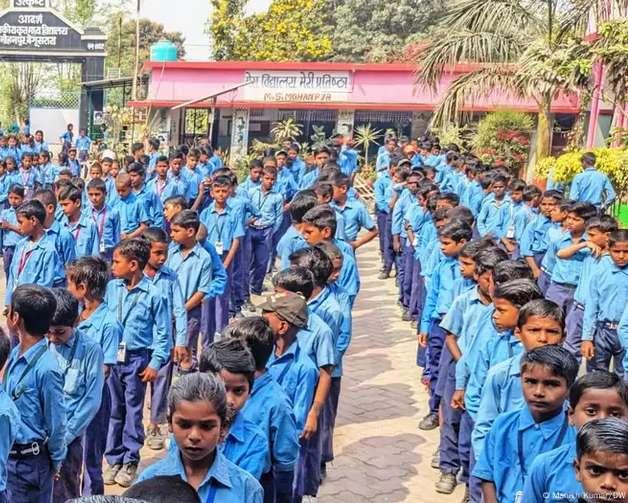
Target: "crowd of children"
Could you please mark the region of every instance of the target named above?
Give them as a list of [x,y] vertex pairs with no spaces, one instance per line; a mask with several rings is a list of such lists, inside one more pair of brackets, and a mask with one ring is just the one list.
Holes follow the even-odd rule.
[[[0,154],[4,170],[0,177],[4,208],[0,214],[6,286],[5,306],[10,337],[0,336],[0,367],[7,363],[0,392],[0,421],[7,432],[0,443],[0,502],[50,502],[103,493],[108,484],[137,491],[151,479],[180,477],[206,502],[296,502],[316,494],[334,457],[333,436],[343,371],[342,361],[352,339],[352,308],[361,285],[354,251],[379,236],[383,281],[395,273],[403,319],[415,325],[419,343],[417,357],[430,397],[420,429],[440,428],[440,446],[431,464],[442,472],[435,490],[450,494],[460,480],[469,487],[465,499],[476,502],[538,501],[539,491],[583,497],[597,483],[597,495],[626,490],[626,426],[606,417],[628,418],[628,394],[623,383],[624,348],[628,345],[628,232],[603,212],[615,196],[588,156],[574,202],[555,190],[543,191],[511,177],[504,167],[487,168],[452,145],[444,156],[434,142],[401,142],[389,137],[377,160],[375,220],[353,185],[358,156],[349,139],[336,134],[330,146],[315,149],[310,167],[292,144],[251,163],[249,175],[241,181],[207,145],[195,150],[182,146],[167,157],[158,153],[159,143],[134,144],[122,163],[107,157],[90,165],[87,175],[51,164],[48,152]],[[142,446],[167,451],[163,459],[138,473]],[[589,373],[577,380],[578,362],[584,356]],[[609,474],[602,480],[594,475],[591,462]]]

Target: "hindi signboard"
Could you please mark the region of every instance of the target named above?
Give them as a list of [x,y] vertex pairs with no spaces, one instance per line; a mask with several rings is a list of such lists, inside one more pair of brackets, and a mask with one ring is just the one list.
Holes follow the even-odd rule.
[[347,101],[352,90],[353,83],[351,73],[346,71],[269,71],[246,71],[244,80],[250,84],[243,88],[244,98],[252,101],[322,103]]

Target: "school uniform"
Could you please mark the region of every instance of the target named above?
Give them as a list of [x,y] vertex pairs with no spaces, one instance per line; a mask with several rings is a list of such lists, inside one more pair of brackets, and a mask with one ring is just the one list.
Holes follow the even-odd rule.
[[98,343],[82,332],[77,331],[63,344],[58,345],[50,343],[48,347],[56,358],[64,379],[64,384],[63,388],[66,413],[66,430],[65,441],[68,451],[61,468],[61,479],[54,482],[53,495],[53,500],[60,503],[81,496],[80,478],[76,475],[81,473],[83,464],[83,435],[100,408],[104,378],[103,366],[104,362],[104,356],[103,351]]
[[114,210],[107,204],[106,204],[99,210],[90,205],[84,208],[84,215],[88,216],[94,224],[97,232],[98,244],[98,252],[101,258],[111,261],[113,250],[120,239],[121,228],[120,227],[120,214]]
[[383,265],[384,272],[390,273],[393,264],[394,254],[392,247],[391,218],[391,212],[389,207],[389,203],[393,194],[393,181],[387,171],[377,178],[374,184],[376,219],[379,232],[379,243],[380,255]]
[[468,207],[476,218],[478,218],[482,205],[484,194],[482,187],[476,180],[466,180],[466,184],[459,184],[458,187],[464,187],[464,191],[462,191],[462,196],[460,200],[461,205]]
[[270,455],[268,439],[264,434],[260,427],[237,412],[236,415],[226,435],[224,440],[218,448],[226,458],[259,480],[264,472],[270,467]]
[[523,257],[533,257],[538,267],[540,267],[543,258],[549,246],[548,230],[556,225],[551,220],[551,219],[541,214],[538,214],[530,220],[524,229],[519,243],[520,255]]
[[309,189],[317,183],[320,175],[320,168],[314,167],[308,171],[303,173],[300,179],[299,188],[301,190]]
[[392,236],[399,236],[401,248],[401,252],[395,253],[394,259],[395,267],[397,272],[396,277],[397,285],[399,288],[399,302],[403,303],[403,289],[404,279],[406,272],[405,267],[406,255],[410,250],[406,250],[406,246],[407,234],[404,222],[407,207],[412,204],[412,201],[417,199],[407,188],[403,188],[396,201],[392,210],[391,223],[391,232]]
[[90,218],[83,214],[77,222],[70,223],[65,215],[62,224],[73,236],[75,244],[75,254],[77,258],[85,256],[99,256],[99,252],[100,248],[99,243],[98,229],[94,223]]
[[164,223],[163,206],[162,201],[159,195],[148,187],[145,183],[139,190],[135,191],[135,195],[144,207],[145,211],[149,218],[150,226],[162,228],[164,227]]
[[151,217],[147,214],[145,206],[140,201],[135,194],[131,193],[125,199],[118,197],[112,207],[113,210],[118,214],[120,223],[120,234],[128,234],[135,231],[143,223],[149,225],[151,221]]
[[306,168],[306,164],[298,155],[295,159],[288,158],[286,162],[286,166],[290,171],[293,177],[297,183],[297,185],[300,185],[299,182]]
[[[106,379],[102,387],[102,396],[97,414],[92,419],[85,432],[83,455],[85,467],[83,482],[83,495],[89,495],[104,494],[104,487],[102,473],[102,462],[105,449],[111,406],[111,399]],[[86,319],[81,321],[76,328],[77,332],[97,343],[103,351],[103,363],[111,369],[117,362],[117,353],[118,345],[122,338],[122,327],[104,302]]]
[[245,405],[239,414],[258,426],[266,436],[270,451],[270,465],[264,472],[261,481],[265,496],[269,501],[288,502],[291,496],[293,476],[299,450],[298,434],[292,406],[285,392],[269,373],[266,372],[255,379],[250,396]]
[[[45,229],[45,234],[43,239],[52,244],[57,251],[62,267],[77,259],[76,258],[76,245],[74,237],[59,221],[55,219],[49,228]],[[65,285],[65,279],[64,278],[60,285]],[[53,286],[60,286],[56,284]]]
[[20,356],[21,345],[14,347],[10,354],[4,376],[4,389],[11,398],[20,412],[20,418],[14,443],[9,454],[7,488],[7,500],[13,503],[37,501],[43,503],[52,501],[53,476],[66,457],[67,450],[66,439],[66,415],[63,392],[63,376],[55,357],[49,349],[47,340],[43,338]]
[[79,177],[81,174],[81,167],[80,163],[78,159],[68,159],[65,167],[71,171],[73,177]]
[[116,188],[115,183],[115,179],[110,176],[104,176],[103,180],[105,184],[106,192],[106,197],[105,201],[107,205],[113,207],[116,201],[119,197]]
[[522,503],[575,503],[584,492],[581,483],[575,478],[574,461],[576,457],[576,448],[575,443],[569,443],[550,451],[540,454],[534,459],[524,485]]
[[83,162],[87,161],[89,152],[91,146],[92,140],[87,136],[79,136],[76,140],[76,148],[78,153],[79,161]]
[[582,335],[582,341],[593,341],[595,346],[594,356],[589,362],[589,370],[609,370],[611,357],[614,357],[615,365],[615,372],[622,376],[624,371],[623,361],[628,345],[628,340],[620,340],[618,334],[618,325],[628,300],[628,267],[620,268],[613,261],[609,255],[601,259],[595,275],[591,280],[591,286],[585,301]]
[[109,465],[131,464],[139,462],[139,451],[144,441],[144,429],[141,423],[146,385],[139,379],[139,373],[148,366],[158,371],[168,360],[171,347],[169,327],[171,322],[171,316],[167,309],[167,301],[163,293],[159,291],[144,277],[140,282],[129,291],[124,281],[120,279],[111,280],[107,286],[105,301],[124,329],[122,342],[126,348],[126,359],[115,365],[108,380],[112,403],[112,410],[107,440],[106,458]]
[[35,152],[40,153],[43,151],[49,152],[49,147],[46,141],[39,142],[35,141],[34,144]]
[[338,156],[337,162],[342,174],[347,177],[351,177],[358,169],[358,152],[355,150],[344,145],[340,149]]
[[430,219],[429,213],[423,207],[418,204],[413,204],[408,208],[406,219],[414,234],[411,252],[407,257],[408,261],[404,266],[405,268],[407,264],[409,274],[404,274],[404,294],[405,300],[408,304],[408,309],[412,320],[418,320],[422,314],[423,300],[425,296],[425,283],[421,274],[421,263],[417,254],[420,243],[421,235],[423,228]]
[[483,480],[493,482],[496,488],[497,501],[501,503],[514,503],[521,498],[525,479],[534,460],[538,455],[561,446],[575,442],[575,430],[569,426],[566,412],[561,411],[553,417],[540,423],[536,423],[527,406],[519,410],[502,414],[497,418],[486,439],[485,446],[474,469],[473,475]]
[[[22,238],[17,232],[9,230],[2,230],[2,237],[3,267],[4,267],[5,277],[8,279],[9,272],[14,254],[16,246]],[[5,221],[13,225],[17,225],[17,217],[15,208],[10,207],[1,211],[0,212],[0,220]]]
[[187,166],[184,166],[181,171],[182,176],[186,181],[188,185],[185,197],[188,202],[192,202],[197,198],[199,191],[199,187],[204,178],[204,174],[197,166],[193,169],[191,169]]
[[378,175],[388,170],[390,166],[391,154],[388,150],[384,148],[378,152],[375,165],[376,171]]
[[343,240],[335,239],[332,241],[340,250],[343,256],[343,263],[337,280],[337,284],[349,297],[351,309],[352,308],[360,288],[360,278],[354,251],[350,244]]
[[227,200],[227,205],[235,211],[239,217],[244,234],[240,239],[239,246],[233,261],[232,262],[232,283],[233,287],[230,292],[230,299],[229,314],[234,315],[240,311],[243,304],[250,299],[250,293],[249,289],[250,279],[251,247],[250,234],[247,224],[248,220],[252,217],[253,213],[248,193],[243,191],[236,191],[236,194]]
[[[200,500],[204,502],[225,503],[263,503],[263,491],[258,481],[251,475],[227,459],[217,448],[214,461],[207,474],[197,490]],[[139,474],[138,483],[158,476],[178,476],[187,483],[186,472],[181,460],[181,456],[178,447],[169,451],[167,457],[149,466]]]
[[262,291],[263,281],[271,256],[272,236],[281,226],[283,215],[283,196],[273,190],[263,193],[261,187],[249,193],[255,220],[250,226],[252,260],[250,288],[252,293],[260,295]]
[[32,199],[37,189],[41,184],[39,173],[37,169],[32,167],[27,170],[22,168],[14,172],[13,179],[24,188],[24,200],[28,201]]
[[3,433],[0,437],[0,502],[6,502],[7,476],[7,465],[10,451],[15,440],[19,426],[20,420],[20,415],[18,409],[4,389],[0,386],[0,429]]
[[58,178],[61,168],[50,162],[46,164],[39,167],[40,181],[44,189],[53,189],[54,183]]
[[282,270],[290,266],[290,261],[289,259],[290,255],[296,251],[308,247],[307,243],[299,231],[294,226],[290,226],[277,244],[277,254],[280,260],[280,269]]
[[607,207],[613,204],[616,197],[616,193],[610,180],[607,175],[599,171],[594,167],[587,167],[580,173],[575,176],[570,186],[569,195],[571,199],[580,202],[590,203],[598,208]]
[[158,178],[154,178],[148,183],[150,184],[149,189],[155,192],[159,197],[163,204],[168,198],[178,196],[186,198],[186,194],[188,193],[189,182],[182,174],[174,175],[170,170],[167,175],[167,179],[165,185]]
[[480,211],[477,217],[477,229],[481,237],[491,235],[497,238],[505,237],[510,211],[510,207],[512,203],[509,199],[505,197],[499,202],[494,198],[486,198],[482,204]]

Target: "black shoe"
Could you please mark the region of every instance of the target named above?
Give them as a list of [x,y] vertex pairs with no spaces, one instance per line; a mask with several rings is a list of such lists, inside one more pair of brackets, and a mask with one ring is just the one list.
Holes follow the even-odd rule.
[[326,463],[321,463],[320,470],[320,482],[322,485],[323,481],[327,478],[326,466]]
[[407,321],[412,321],[412,317],[410,313],[407,309],[404,309],[401,319],[404,321],[409,322]]
[[383,280],[387,279],[390,277],[390,273],[385,271],[383,271],[378,275],[378,279]]
[[438,428],[439,422],[438,415],[434,413],[430,413],[421,420],[419,424],[419,429],[426,431],[432,430]]

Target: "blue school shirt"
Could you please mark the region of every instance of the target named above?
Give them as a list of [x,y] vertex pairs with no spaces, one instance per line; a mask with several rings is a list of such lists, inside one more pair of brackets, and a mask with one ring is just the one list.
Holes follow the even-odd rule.
[[516,210],[513,216],[512,223],[514,230],[514,237],[517,242],[521,243],[525,229],[529,222],[538,215],[538,211],[534,208],[525,204]]
[[337,161],[341,171],[343,175],[348,177],[352,175],[358,168],[358,152],[355,150],[343,145],[339,153]]
[[[562,411],[552,418],[536,424],[527,407],[500,415],[496,420],[487,437],[485,446],[473,471],[473,476],[495,483],[497,499],[500,503],[514,503],[524,486],[524,478],[533,462],[538,455],[561,446],[575,442],[575,433],[573,428],[569,427],[566,413]],[[519,443],[523,452],[519,452]]]
[[[592,254],[590,248],[586,247],[577,252],[569,258],[565,260],[555,255],[555,261],[551,276],[553,282],[575,286],[579,284],[584,259]],[[564,248],[568,247],[574,244],[570,233],[566,231],[556,242],[556,250],[557,252]],[[579,242],[586,241],[586,235],[580,238]]]
[[382,172],[388,170],[390,166],[391,156],[390,152],[385,149],[377,153],[378,154],[375,167],[377,172]]
[[10,177],[6,173],[0,176],[0,207],[4,207],[7,205],[8,191],[10,187]]
[[[581,483],[576,479],[574,465],[576,457],[576,446],[574,441],[535,457],[524,485],[522,503],[576,503],[584,492]],[[550,497],[542,497],[546,494]]]
[[318,167],[314,167],[314,168],[306,172],[301,175],[300,183],[299,187],[301,190],[310,188],[317,183],[320,175],[320,170]]
[[[293,177],[289,169],[286,167],[284,168],[278,169],[275,183],[273,187],[273,191],[280,193],[283,197],[286,202],[291,200],[294,195],[298,191],[298,187],[296,182]],[[251,187],[255,189],[259,187],[257,187]]]
[[455,297],[450,308],[441,321],[440,327],[456,337],[458,345],[462,353],[461,359],[457,361],[457,366],[462,365],[469,342],[476,332],[478,323],[481,318],[483,313],[490,310],[491,304],[484,305],[481,301],[477,286],[469,289],[461,293]]
[[81,167],[79,161],[76,159],[68,159],[67,162],[67,166],[65,167],[71,171],[72,175],[76,177],[80,176]]
[[520,252],[523,257],[533,257],[534,255],[546,252],[549,245],[548,230],[556,226],[549,218],[541,214],[538,214],[530,220],[524,229],[519,245],[520,247]]
[[380,177],[378,177],[374,184],[374,188],[375,206],[377,211],[388,214],[390,212],[389,203],[393,194],[393,181],[388,172],[384,172]]
[[144,184],[141,189],[135,192],[135,195],[144,207],[145,211],[148,216],[151,227],[152,226],[163,228],[164,226],[164,222],[163,205],[159,195],[154,190],[150,190],[146,184]]
[[308,305],[308,319],[307,326],[298,331],[297,336],[300,346],[304,353],[309,355],[318,368],[326,366],[333,366],[335,363],[335,352],[334,335],[329,327],[318,314],[316,314]]
[[370,231],[376,227],[364,204],[361,201],[348,199],[342,207],[334,202],[330,203],[332,207],[344,217],[344,229],[346,238],[349,242],[354,241],[357,239],[358,234],[363,227]]
[[571,184],[569,192],[570,198],[576,201],[590,203],[597,207],[607,207],[611,205],[616,198],[616,193],[610,180],[607,175],[599,171],[593,167],[588,167],[574,177]]
[[39,172],[37,168],[32,167],[27,170],[21,168],[15,172],[15,175],[13,175],[13,179],[20,185],[25,188],[25,200],[30,200],[34,195],[36,189],[41,183]]
[[339,332],[335,340],[335,359],[336,363],[332,372],[332,377],[341,377],[343,374],[343,368],[342,363],[344,355],[350,344],[352,336],[352,302],[348,294],[339,286],[335,282],[330,284],[326,288],[335,299],[340,307],[340,319]]
[[115,180],[111,176],[107,176],[103,178],[106,189],[106,199],[105,201],[107,205],[112,206],[118,198],[118,194],[115,185]]
[[196,243],[192,249],[186,254],[184,254],[181,246],[176,245],[169,253],[166,265],[171,268],[174,272],[182,291],[185,303],[197,292],[201,292],[206,295],[210,290],[212,265],[212,260],[209,254],[200,244]]
[[151,190],[159,195],[160,199],[163,203],[169,198],[179,196],[186,198],[186,196],[189,190],[189,185],[188,180],[180,173],[179,175],[175,175],[168,171],[167,180],[165,187],[157,183],[158,178],[154,178],[149,182]]
[[599,265],[603,257],[609,255],[606,253],[598,257],[591,255],[591,254],[584,258],[582,264],[582,268],[580,272],[580,278],[574,294],[574,300],[582,306],[584,306],[586,300],[590,294],[590,290],[592,283],[592,279],[596,273],[596,269]]
[[84,213],[94,224],[96,228],[98,239],[98,245],[99,251],[104,252],[113,249],[120,240],[120,216],[118,212],[113,210],[109,205],[106,204],[99,210],[90,205],[84,207]]
[[404,221],[407,207],[411,204],[412,200],[416,200],[415,196],[405,187],[401,192],[396,201],[392,211],[391,232],[392,235],[398,235],[403,238],[407,237]]
[[[621,268],[617,266],[610,256],[606,256],[601,259],[595,275],[591,280],[591,286],[584,304],[584,313],[582,335],[582,340],[594,340],[593,336],[598,323],[604,321],[618,323],[622,315],[624,308],[628,302],[628,266]],[[628,341],[621,341],[623,347],[628,347]]]
[[299,157],[294,158],[296,159],[288,159],[286,166],[289,169],[298,185],[300,185],[300,180],[302,175],[306,168],[305,162]]
[[20,415],[14,403],[4,389],[0,388],[0,431],[2,431],[2,435],[0,435],[0,494],[6,490],[7,474],[7,462],[9,454],[17,433],[20,422]]
[[169,358],[171,346],[170,337],[171,315],[168,311],[165,293],[158,290],[145,277],[129,291],[123,279],[114,279],[108,282],[105,298],[106,303],[119,322],[124,327],[123,340],[127,346],[128,351],[152,349],[151,359],[148,366],[158,371]]
[[62,262],[61,265],[66,265],[76,259],[76,245],[74,237],[59,221],[55,219],[50,227],[46,229],[44,239],[51,242],[56,249],[59,256]]
[[228,280],[227,273],[222,261],[222,257],[218,255],[217,251],[213,245],[206,240],[201,243],[204,249],[210,254],[212,261],[212,280],[210,286],[210,293],[207,295],[210,299],[221,295],[224,293]]
[[255,182],[251,180],[250,176],[247,177],[243,182],[239,184],[237,188],[237,192],[245,194],[248,199],[248,194],[251,190],[259,188],[261,184],[261,181]]
[[480,184],[475,180],[470,180],[465,184],[459,184],[459,187],[464,187],[464,192],[462,190],[461,205],[465,206],[470,209],[474,216],[477,218],[481,210],[484,193]]
[[45,165],[39,166],[40,180],[41,184],[46,188],[52,188],[53,184],[57,179],[61,170],[59,166],[54,165],[50,162]]
[[449,309],[453,301],[453,287],[455,282],[460,276],[459,264],[457,258],[451,257],[446,257],[443,255],[430,279],[420,325],[420,331],[424,333],[428,332],[431,320],[442,318],[442,317]]
[[278,257],[280,258],[281,268],[282,270],[290,266],[289,256],[296,251],[307,247],[308,246],[305,240],[297,229],[292,224],[286,231],[279,241],[276,248]]
[[269,445],[268,440],[259,426],[247,419],[239,413],[237,413],[233,421],[224,440],[219,447],[223,455],[232,462],[255,477],[258,480],[271,467]]
[[35,243],[26,238],[22,238],[16,246],[8,277],[5,298],[5,305],[10,305],[13,292],[17,286],[24,284],[37,284],[41,286],[50,287],[61,284],[65,276],[62,263],[52,242],[43,237]]
[[234,240],[242,238],[245,234],[241,219],[237,211],[233,209],[227,204],[221,213],[215,207],[214,201],[200,213],[200,220],[207,229],[207,234],[206,241],[215,247],[217,243],[222,243],[223,254],[229,251]]
[[[258,481],[251,475],[227,459],[217,448],[215,458],[207,474],[197,490],[201,502],[213,501],[217,503],[263,503],[263,491]],[[147,467],[139,475],[137,481],[139,482],[159,476],[177,476],[187,482],[185,469],[181,460],[180,452],[178,448],[168,450],[167,457]]]
[[76,223],[69,223],[66,215],[61,222],[74,238],[75,246],[75,254],[77,258],[85,256],[99,256],[99,243],[98,230],[95,224],[90,218],[83,214]]
[[317,385],[319,374],[319,369],[307,353],[301,349],[298,336],[280,357],[273,352],[269,358],[266,367],[268,372],[282,388],[290,400],[295,418],[297,429],[300,433],[303,430],[309,411],[313,402],[314,394]]
[[[46,441],[54,471],[58,469],[67,454],[66,436],[66,408],[64,404],[62,372],[53,353],[49,350],[46,338],[42,339],[20,355],[21,345],[14,347],[10,354],[4,375],[3,388],[13,400],[20,413],[20,420],[14,442],[21,444]],[[29,372],[21,379],[25,369],[40,353],[41,355]]]
[[343,256],[343,264],[341,268],[337,283],[349,296],[355,298],[359,292],[360,286],[360,278],[354,251],[350,244],[342,240],[334,239],[333,242],[340,250]]
[[[11,247],[15,247],[22,237],[19,233],[11,230],[6,229],[2,231],[2,247],[5,248]],[[17,217],[15,208],[10,207],[5,209],[0,212],[0,220],[5,221],[13,225],[17,225]]]
[[558,249],[558,243],[562,240],[565,235],[570,235],[561,227],[550,227],[548,230],[548,247],[542,260],[541,265],[541,269],[551,277],[551,275],[557,260],[556,254]]
[[253,227],[262,228],[272,227],[275,233],[281,225],[283,218],[283,206],[284,200],[281,194],[273,190],[263,193],[261,187],[249,191],[249,195],[254,215],[256,219]]
[[63,390],[66,413],[66,444],[68,445],[75,439],[83,434],[98,411],[101,403],[104,380],[104,373],[103,369],[104,361],[103,351],[97,343],[83,333],[77,331],[63,344],[58,345],[49,343],[49,349],[56,358],[64,378]]
[[191,169],[187,166],[182,168],[181,172],[188,184],[187,190],[185,198],[189,201],[195,200],[198,195],[200,183],[204,178],[204,173],[200,170],[198,166],[194,169]]
[[92,142],[90,138],[87,136],[79,136],[76,140],[76,149],[79,151],[89,151]]
[[115,365],[117,362],[117,352],[118,346],[122,338],[122,333],[123,329],[107,306],[103,301],[97,308],[88,318],[79,322],[76,329],[78,333],[87,337],[99,345],[102,350],[104,358],[103,365]]
[[35,141],[35,150],[37,153],[41,153],[43,151],[49,152],[49,147],[46,141],[39,142]]
[[299,433],[296,427],[296,422],[290,401],[282,388],[272,377],[269,373],[266,372],[255,379],[250,396],[245,405],[239,414],[251,422],[257,425],[265,435],[270,449],[270,462],[274,471],[289,472],[293,470],[297,460],[299,449]]
[[[155,274],[152,278],[145,274],[146,279],[166,296],[167,310],[173,321],[168,327],[171,333],[173,324],[174,324],[174,342],[176,346],[187,346],[187,312],[185,308],[185,301],[181,286],[177,275],[174,270],[164,264]],[[176,246],[172,241],[171,241],[168,254],[169,255]]]
[[508,223],[510,215],[510,208],[512,204],[505,196],[501,201],[486,199],[482,205],[479,213],[477,217],[477,229],[481,236],[485,236],[491,234],[498,238],[503,237],[506,233]]
[[147,214],[145,205],[141,202],[135,194],[131,193],[124,199],[118,197],[112,207],[112,209],[118,213],[120,224],[120,230],[121,234],[128,234],[138,229],[139,225],[143,223],[148,225],[151,221],[151,217]]
[[520,369],[521,353],[514,356],[491,367],[487,375],[483,389],[479,407],[475,418],[472,436],[473,449],[475,453],[481,452],[486,436],[490,430],[497,416],[502,413],[519,409],[525,405],[521,385],[521,373]]

